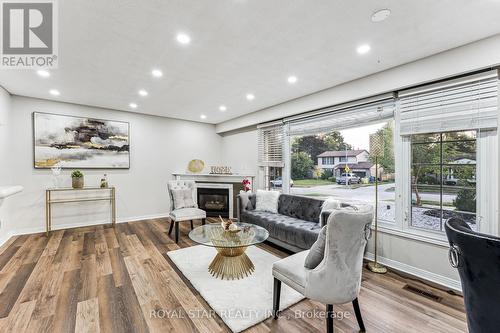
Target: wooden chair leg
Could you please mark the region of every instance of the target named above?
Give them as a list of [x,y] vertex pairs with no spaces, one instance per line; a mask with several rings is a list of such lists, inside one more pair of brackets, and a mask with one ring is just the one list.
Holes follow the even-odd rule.
[[173,229],[173,226],[175,222],[172,220],[170,220],[170,224],[168,234],[170,235]]
[[334,332],[333,317],[333,305],[329,304],[327,304],[326,309],[326,319],[327,333],[332,333]]
[[204,217],[202,220],[202,225],[205,225],[206,224],[206,220]]
[[179,223],[177,220],[175,223],[175,242],[177,245],[179,238]]
[[193,224],[193,220],[190,221],[191,229],[192,231],[194,228]]
[[274,278],[273,298],[273,318],[276,319],[278,318],[278,314],[280,303],[281,283],[280,279]]
[[362,317],[359,305],[358,299],[357,298],[352,302],[354,310],[358,323],[361,332],[365,332],[365,328]]

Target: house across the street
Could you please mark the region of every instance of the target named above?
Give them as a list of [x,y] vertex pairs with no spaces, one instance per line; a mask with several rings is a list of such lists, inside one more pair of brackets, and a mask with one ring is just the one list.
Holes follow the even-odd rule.
[[362,178],[373,176],[375,175],[375,165],[369,159],[369,152],[366,150],[344,150],[342,151],[326,151],[319,155],[317,163],[319,167],[326,171],[327,170],[332,171],[334,176],[338,177],[344,172],[347,165],[349,172],[353,173]]

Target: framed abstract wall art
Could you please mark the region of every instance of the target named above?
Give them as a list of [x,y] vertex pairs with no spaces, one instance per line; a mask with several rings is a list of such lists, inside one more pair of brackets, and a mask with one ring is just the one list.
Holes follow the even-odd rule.
[[34,165],[35,169],[43,169],[58,166],[62,168],[97,169],[128,169],[130,165],[130,125],[126,122],[115,121],[55,114],[33,112]]

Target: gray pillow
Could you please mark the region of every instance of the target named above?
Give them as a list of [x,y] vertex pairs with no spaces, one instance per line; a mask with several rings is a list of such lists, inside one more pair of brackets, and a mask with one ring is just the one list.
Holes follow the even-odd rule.
[[320,231],[317,239],[311,248],[306,258],[304,263],[304,267],[310,269],[314,269],[320,264],[324,257],[326,238],[326,232],[327,224]]
[[172,191],[172,195],[174,203],[174,209],[189,208],[197,207],[193,199],[192,194],[192,190],[190,189],[173,189]]

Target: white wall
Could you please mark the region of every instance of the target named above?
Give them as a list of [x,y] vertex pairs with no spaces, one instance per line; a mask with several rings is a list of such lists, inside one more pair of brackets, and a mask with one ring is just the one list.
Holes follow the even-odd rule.
[[[9,125],[11,105],[10,106],[11,97],[9,93],[0,86],[0,186],[12,185],[10,171],[11,173],[11,160],[9,154],[10,149],[9,144]],[[9,238],[10,231],[7,225],[7,212],[9,208],[10,200],[4,200],[4,202],[0,202],[0,245]]]
[[[9,210],[7,224],[14,233],[23,233],[43,230],[45,226],[45,189],[54,185],[53,178],[50,170],[34,170],[33,162],[32,113],[36,111],[123,121],[130,122],[131,165],[129,170],[84,170],[86,185],[97,185],[102,175],[107,172],[110,184],[117,187],[117,216],[119,221],[132,220],[157,216],[165,216],[169,211],[169,201],[166,189],[166,182],[172,178],[172,172],[185,170],[188,161],[194,158],[202,159],[208,164],[220,163],[222,138],[216,134],[213,125],[171,119],[145,115],[23,97],[13,96],[11,100],[11,109],[9,123],[12,135],[9,146],[11,165],[11,182],[25,187],[22,193],[10,198],[12,206]],[[56,228],[72,225],[100,223],[109,219],[109,211],[106,203],[102,202],[97,204],[85,203],[70,204],[55,206],[53,223]],[[66,186],[70,185],[70,170],[63,170],[63,176]]]
[[[236,131],[224,133],[222,137],[222,151],[221,149],[223,163],[231,166],[234,173],[251,174],[257,176],[258,172],[258,130],[254,127],[252,127]],[[262,188],[262,184],[255,184],[257,188]]]

